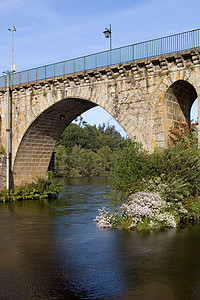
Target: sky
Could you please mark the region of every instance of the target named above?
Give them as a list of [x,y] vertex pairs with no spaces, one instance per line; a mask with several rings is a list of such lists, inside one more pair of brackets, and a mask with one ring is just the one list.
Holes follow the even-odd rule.
[[[115,48],[164,36],[199,28],[200,24],[199,12],[200,10],[200,0],[195,0],[191,1],[187,0],[117,0],[78,0],[74,1],[62,0],[0,0],[0,34],[1,38],[0,49],[0,76],[3,71],[10,70],[12,59],[12,32],[7,30],[14,25],[18,31],[14,33],[14,63],[16,63],[17,71],[20,71],[69,59],[102,51],[109,49],[109,40],[104,37],[103,32],[111,23],[112,29],[112,47]],[[84,119],[91,124],[100,123],[115,125],[120,132],[124,135],[123,131],[108,113],[98,107],[90,110],[83,115]],[[192,118],[196,120],[197,114],[197,100],[192,111]]]

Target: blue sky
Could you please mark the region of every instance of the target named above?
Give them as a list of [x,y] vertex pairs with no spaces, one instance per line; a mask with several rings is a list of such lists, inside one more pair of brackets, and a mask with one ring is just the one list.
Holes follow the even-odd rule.
[[[1,38],[0,49],[0,75],[4,71],[10,69],[11,62],[12,34],[7,30],[14,25],[17,30],[14,36],[14,61],[17,66],[17,71],[48,64],[109,49],[109,40],[105,38],[102,31],[112,23],[112,34],[113,48],[168,35],[198,28],[200,27],[200,19],[199,15],[200,7],[200,0],[195,0],[191,1],[187,0],[170,0],[166,1],[158,0],[83,0],[70,1],[66,0],[0,0],[0,34]],[[86,120],[91,123],[107,123],[114,124],[110,116],[96,108],[86,113]],[[191,117],[196,119],[197,113],[197,104]]]

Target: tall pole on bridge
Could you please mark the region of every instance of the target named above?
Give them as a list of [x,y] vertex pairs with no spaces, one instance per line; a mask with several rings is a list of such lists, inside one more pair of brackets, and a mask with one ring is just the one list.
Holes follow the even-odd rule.
[[12,85],[13,83],[13,74],[16,70],[16,64],[14,64],[14,32],[16,32],[16,28],[13,24],[12,28],[7,29],[12,32],[12,62],[11,66],[12,78]]
[[12,110],[10,82],[10,74],[12,74],[12,78],[11,83],[13,87],[13,81],[14,77],[13,75],[16,70],[16,66],[14,63],[14,32],[16,32],[16,29],[14,25],[13,25],[11,29],[7,29],[12,32],[12,57],[11,72],[7,71],[7,99],[6,118],[6,144],[6,185],[7,195],[7,199],[9,202],[10,195],[11,177],[10,179],[11,161],[11,157],[12,139],[11,126],[12,114]]
[[109,30],[108,28],[105,28],[105,32],[104,30],[103,32],[106,38],[110,38],[110,50],[112,50],[112,46],[111,33],[112,35],[111,27],[111,23],[109,26]]
[[7,71],[7,102],[6,119],[7,126],[6,130],[7,136],[6,153],[6,184],[7,194],[7,198],[9,201],[10,191],[10,73],[11,72]]

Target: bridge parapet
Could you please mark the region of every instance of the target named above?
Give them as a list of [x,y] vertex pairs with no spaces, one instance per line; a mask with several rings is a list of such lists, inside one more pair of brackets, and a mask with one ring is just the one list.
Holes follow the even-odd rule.
[[[44,89],[48,90],[52,86],[60,88],[62,84],[66,88],[78,86],[91,83],[99,82],[103,80],[111,80],[119,78],[126,78],[130,76],[136,80],[140,78],[154,75],[155,76],[159,74],[165,74],[165,72],[176,72],[184,68],[190,69],[189,68],[193,69],[200,64],[200,48],[188,50],[176,53],[153,57],[130,62],[103,67],[86,71],[83,71],[67,75],[62,75],[50,78],[43,79],[14,85],[10,85],[13,91],[22,91],[23,94],[25,89],[31,90],[33,87],[39,91]],[[0,96],[1,98],[6,91],[6,87],[0,89]]]
[[[64,61],[53,64],[27,70],[20,72],[14,73],[12,77],[12,84],[16,85],[38,81],[81,72],[100,68],[113,65],[123,64],[127,62],[131,62],[158,56],[165,55],[171,53],[175,53],[198,48],[200,47],[200,29],[198,29],[189,31],[147,41],[118,48],[93,54]],[[2,76],[0,79],[0,88],[6,87],[6,78]]]

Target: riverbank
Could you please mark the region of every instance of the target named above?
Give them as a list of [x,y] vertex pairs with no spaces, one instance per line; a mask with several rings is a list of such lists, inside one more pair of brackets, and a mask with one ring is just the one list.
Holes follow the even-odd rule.
[[199,198],[187,200],[187,205],[179,201],[176,201],[173,203],[165,200],[157,193],[139,192],[129,196],[126,202],[125,201],[122,205],[111,210],[105,208],[99,209],[99,216],[95,217],[95,221],[100,228],[119,228],[133,230],[135,229],[139,231],[142,230],[157,230],[173,228],[179,228],[186,225],[195,224],[200,223],[200,200]]
[[59,192],[61,192],[61,185],[58,180],[51,171],[48,173],[48,177],[47,179],[41,178],[39,178],[34,182],[33,183],[11,189],[8,197],[6,189],[1,190],[0,193],[0,202],[14,201],[27,200],[32,200],[49,199],[56,198]]
[[111,190],[110,197],[110,204],[113,208],[104,208],[99,210],[99,215],[95,220],[99,227],[114,228],[137,229],[135,230],[148,229],[158,230],[157,229],[180,227],[185,224],[192,224],[200,222],[200,153],[197,147],[196,136],[181,134],[179,141],[172,145],[169,145],[168,149],[155,149],[154,153],[150,154],[146,153],[138,143],[130,141],[128,145],[117,153],[113,161],[109,178]]

